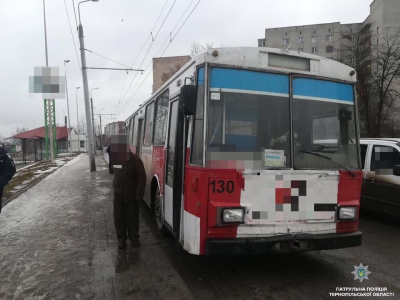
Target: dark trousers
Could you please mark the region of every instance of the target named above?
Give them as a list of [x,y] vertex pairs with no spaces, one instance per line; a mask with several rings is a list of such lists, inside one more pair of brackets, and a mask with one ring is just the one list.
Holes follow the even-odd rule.
[[123,239],[127,240],[127,236],[130,239],[139,238],[139,201],[129,201],[125,203],[124,198],[122,193],[114,192],[114,223],[116,230],[118,240]]

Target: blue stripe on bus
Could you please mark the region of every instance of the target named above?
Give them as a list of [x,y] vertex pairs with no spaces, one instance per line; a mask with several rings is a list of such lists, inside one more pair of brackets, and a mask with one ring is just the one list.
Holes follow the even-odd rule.
[[323,98],[337,100],[345,101],[353,103],[354,102],[353,91],[353,86],[350,84],[340,83],[322,80],[317,79],[301,78],[297,78],[293,80],[293,91],[294,97],[299,96],[310,97]]
[[252,71],[232,69],[216,68],[212,68],[211,71],[210,88],[221,88],[242,90],[246,90],[285,94],[289,94],[289,76],[278,74],[272,74]]

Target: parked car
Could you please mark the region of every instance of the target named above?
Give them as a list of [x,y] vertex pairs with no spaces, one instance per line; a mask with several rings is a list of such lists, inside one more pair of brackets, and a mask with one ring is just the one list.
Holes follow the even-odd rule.
[[361,139],[360,143],[361,149],[361,156],[363,172],[363,181],[361,199],[361,209],[385,212],[400,216],[400,139],[389,138],[381,139]]

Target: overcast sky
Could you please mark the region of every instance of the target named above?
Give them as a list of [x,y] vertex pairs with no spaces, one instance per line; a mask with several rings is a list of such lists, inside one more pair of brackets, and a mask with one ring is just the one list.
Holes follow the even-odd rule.
[[[89,89],[100,87],[93,92],[95,110],[104,108],[101,113],[116,113],[116,120],[125,120],[138,106],[150,96],[152,83],[151,64],[152,57],[159,56],[167,46],[168,42],[162,46],[187,8],[187,12],[172,33],[173,37],[199,0],[141,0],[101,0],[97,2],[88,2],[81,5],[81,18],[85,36],[85,48],[121,63],[130,66],[136,61],[132,68],[138,68],[149,48],[150,50],[141,68],[146,70],[143,74],[137,74],[134,82],[135,73],[131,72],[127,75],[125,71],[88,70]],[[369,13],[369,6],[373,0],[202,0],[162,56],[189,55],[190,44],[194,41],[204,44],[211,43],[215,46],[257,46],[257,38],[264,38],[264,28],[335,22],[348,23],[364,22]],[[0,7],[0,40],[2,41],[0,51],[0,136],[7,137],[18,127],[36,128],[44,125],[43,101],[30,98],[29,93],[29,76],[33,75],[34,67],[45,66],[44,30],[43,21],[43,0],[2,0]],[[84,116],[84,103],[81,73],[78,60],[73,39],[79,52],[79,46],[72,0],[46,0],[46,12],[49,66],[60,67],[60,72],[64,73],[63,61],[68,59],[67,72],[71,125],[76,125],[76,87],[82,87],[78,91],[78,103],[79,117]],[[117,68],[121,66],[91,53],[86,52],[87,66]],[[56,113],[57,123],[64,124],[64,117],[67,113],[67,103],[65,99],[56,101]],[[148,38],[153,27],[153,36],[159,31],[153,43]],[[109,117],[102,117],[103,126],[112,121]],[[155,23],[165,4],[165,8],[155,28]],[[169,10],[169,15],[162,27],[160,27]],[[69,25],[66,8],[72,28],[72,35]],[[144,44],[144,50],[138,55]]]

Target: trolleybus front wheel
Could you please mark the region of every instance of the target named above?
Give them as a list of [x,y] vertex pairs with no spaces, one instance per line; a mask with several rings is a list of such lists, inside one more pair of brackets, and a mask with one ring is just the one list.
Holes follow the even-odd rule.
[[162,197],[160,193],[159,187],[157,186],[156,191],[155,189],[153,204],[154,202],[154,212],[157,225],[158,229],[164,234],[166,234],[168,231],[164,224],[164,217],[162,213]]

